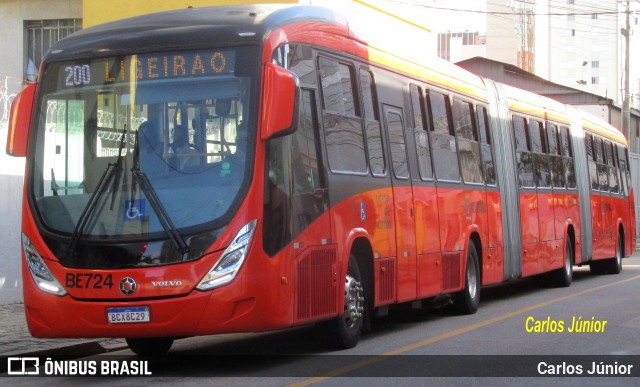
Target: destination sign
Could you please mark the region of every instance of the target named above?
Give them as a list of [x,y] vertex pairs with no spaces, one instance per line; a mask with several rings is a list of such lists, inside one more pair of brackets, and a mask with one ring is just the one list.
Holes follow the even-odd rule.
[[168,53],[138,55],[116,58],[101,58],[87,61],[87,63],[76,63],[61,67],[62,74],[61,79],[64,88],[115,84],[120,83],[127,83],[133,80],[140,81],[206,77],[233,74],[235,66],[235,50],[210,50],[203,51]]

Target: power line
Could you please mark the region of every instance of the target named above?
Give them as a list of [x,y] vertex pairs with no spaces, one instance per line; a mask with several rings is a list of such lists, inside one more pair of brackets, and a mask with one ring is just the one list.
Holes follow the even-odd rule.
[[[518,16],[586,16],[599,15],[623,15],[627,13],[625,11],[590,10],[575,12],[550,12],[546,13],[526,12],[519,12],[514,10],[511,12],[504,12],[494,11],[461,9],[455,8],[434,6],[413,2],[408,2],[404,0],[386,0],[390,2],[435,10],[481,14],[487,15]],[[640,15],[640,11],[635,11],[630,13],[633,14]]]

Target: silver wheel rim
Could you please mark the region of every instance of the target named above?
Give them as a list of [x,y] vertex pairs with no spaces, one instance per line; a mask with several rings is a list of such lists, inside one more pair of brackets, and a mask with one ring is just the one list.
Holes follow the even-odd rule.
[[478,291],[477,286],[477,274],[475,264],[470,260],[467,265],[467,273],[468,291],[470,299],[475,299]]
[[351,275],[347,274],[345,282],[344,313],[345,322],[347,327],[351,328],[357,325],[361,319],[364,308],[363,288],[360,282],[359,282],[353,277]]

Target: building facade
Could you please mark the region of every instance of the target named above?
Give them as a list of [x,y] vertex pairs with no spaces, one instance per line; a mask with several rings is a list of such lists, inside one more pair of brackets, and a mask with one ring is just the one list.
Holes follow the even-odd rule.
[[454,32],[438,33],[437,38],[437,56],[451,62],[455,62],[479,56],[486,57],[486,36],[482,35],[478,32],[463,31],[465,32]]
[[611,99],[622,106],[623,100],[625,69],[624,62],[627,55],[625,48],[627,36],[629,41],[631,64],[629,68],[629,95],[632,108],[640,109],[640,69],[638,65],[639,56],[634,54],[640,51],[640,0],[635,0],[487,0],[487,58],[516,66],[556,83]]

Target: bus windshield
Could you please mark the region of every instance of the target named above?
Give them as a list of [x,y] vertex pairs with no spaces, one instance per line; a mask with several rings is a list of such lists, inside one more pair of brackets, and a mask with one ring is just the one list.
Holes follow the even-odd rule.
[[32,183],[34,202],[44,226],[54,233],[71,236],[72,244],[82,239],[107,240],[143,240],[168,236],[181,248],[185,247],[183,237],[206,228],[220,227],[223,218],[243,196],[244,181],[250,177],[249,159],[252,153],[247,145],[255,135],[250,134],[255,115],[250,106],[252,85],[256,74],[257,48],[243,47],[100,58],[53,63],[43,70],[37,116],[38,123]]

